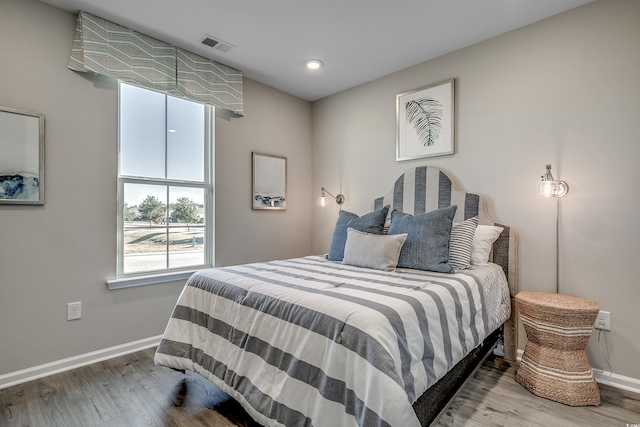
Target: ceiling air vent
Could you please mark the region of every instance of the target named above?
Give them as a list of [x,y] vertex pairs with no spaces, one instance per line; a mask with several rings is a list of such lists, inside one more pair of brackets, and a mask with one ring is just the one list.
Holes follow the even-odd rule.
[[208,46],[223,52],[227,52],[236,46],[218,39],[216,39],[208,35],[206,35],[201,39],[201,43]]

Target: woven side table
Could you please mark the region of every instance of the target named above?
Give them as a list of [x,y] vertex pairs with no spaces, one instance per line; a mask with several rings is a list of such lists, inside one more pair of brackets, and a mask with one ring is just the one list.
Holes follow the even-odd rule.
[[516,381],[535,395],[572,406],[600,405],[600,392],[592,371],[585,349],[599,311],[599,304],[577,296],[543,292],[521,292],[516,295],[515,299],[528,339],[522,359],[516,374]]

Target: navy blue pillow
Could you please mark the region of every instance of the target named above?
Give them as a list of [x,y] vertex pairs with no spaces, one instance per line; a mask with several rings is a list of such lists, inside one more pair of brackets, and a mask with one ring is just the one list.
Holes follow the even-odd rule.
[[456,204],[449,207],[421,214],[411,215],[393,210],[391,217],[391,222],[388,235],[407,233],[407,238],[401,250],[397,267],[448,273],[454,273],[454,269],[449,263],[449,245],[452,222],[457,208]]
[[355,214],[345,211],[340,211],[338,219],[335,227],[333,236],[327,259],[331,261],[342,261],[344,257],[344,250],[347,238],[347,229],[350,228],[360,231],[379,235],[383,233],[384,223],[390,206],[386,206],[360,217]]

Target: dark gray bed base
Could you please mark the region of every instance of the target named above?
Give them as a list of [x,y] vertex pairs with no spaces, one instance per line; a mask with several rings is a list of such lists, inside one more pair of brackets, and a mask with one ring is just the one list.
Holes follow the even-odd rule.
[[415,412],[422,426],[426,427],[435,425],[439,419],[453,402],[466,383],[472,378],[475,373],[493,351],[496,346],[503,336],[503,328],[501,327],[488,336],[480,346],[475,349],[461,361],[441,379],[420,396],[413,406]]

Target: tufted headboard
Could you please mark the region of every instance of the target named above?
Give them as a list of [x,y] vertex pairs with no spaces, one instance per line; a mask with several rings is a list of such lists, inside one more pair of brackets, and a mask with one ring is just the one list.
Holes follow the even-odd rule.
[[[442,170],[432,167],[422,166],[408,170],[396,180],[392,190],[387,194],[374,200],[372,208],[377,209],[390,204],[390,213],[393,209],[410,214],[418,214],[454,205],[458,206],[453,222],[461,222],[476,215],[480,216],[480,224],[501,226],[504,230],[493,245],[491,260],[503,268],[509,284],[511,299],[511,317],[505,324],[504,351],[505,359],[516,360],[517,344],[517,327],[514,298],[517,292],[517,256],[516,233],[511,227],[494,222],[486,213],[484,198],[478,195],[460,190]],[[388,214],[387,221],[391,220]]]

